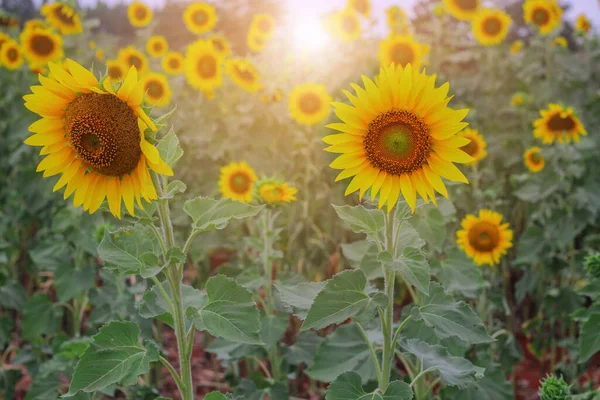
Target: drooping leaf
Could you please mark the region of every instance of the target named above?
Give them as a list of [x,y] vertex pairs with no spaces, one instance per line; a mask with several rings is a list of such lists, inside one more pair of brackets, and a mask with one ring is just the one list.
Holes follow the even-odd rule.
[[193,199],[186,201],[184,205],[184,211],[193,219],[193,228],[198,231],[205,231],[215,229],[219,230],[225,228],[232,219],[237,220],[257,215],[264,206],[254,206],[246,203],[224,198],[218,200],[206,197],[198,197]]
[[23,311],[22,330],[23,339],[32,340],[42,335],[46,335],[50,336],[56,333],[60,330],[63,308],[58,304],[53,304],[45,293],[37,293],[29,299],[25,306]]
[[58,399],[58,390],[61,386],[60,378],[58,372],[50,375],[41,377],[37,376],[33,380],[32,384],[27,393],[25,400],[49,400]]
[[180,194],[185,192],[187,188],[187,185],[183,182],[179,180],[170,181],[163,196],[161,197],[164,199],[170,199],[174,197],[175,195]]
[[55,283],[59,300],[63,301],[67,301],[79,294],[91,289],[94,285],[96,276],[96,272],[94,268],[87,266],[80,268],[76,268],[72,263],[64,263],[57,268],[54,277],[54,283]]
[[295,285],[286,285],[282,283],[276,284],[274,285],[282,302],[292,309],[295,316],[303,320],[306,316],[317,295],[325,286],[325,282],[303,282]]
[[433,206],[423,206],[415,213],[411,219],[411,223],[419,234],[432,249],[441,250],[446,236],[446,223],[444,217],[439,209]]
[[413,391],[407,383],[400,381],[394,381],[390,383],[387,389],[384,393],[373,392],[368,394],[363,389],[360,375],[354,372],[347,372],[338,376],[331,384],[328,388],[326,394],[326,400],[411,400],[413,397]]
[[13,319],[8,315],[0,317],[0,349],[4,349],[6,345],[10,342],[11,337],[11,333],[14,328],[14,324]]
[[379,231],[384,227],[384,214],[382,210],[368,209],[361,205],[353,207],[348,205],[340,206],[332,205],[339,217],[356,233],[364,233],[373,240],[378,240]]
[[383,271],[381,263],[377,258],[379,251],[376,244],[367,240],[363,240],[350,243],[342,244],[341,246],[343,255],[348,259],[353,267],[362,269],[368,280],[371,280],[383,277]]
[[401,257],[403,250],[407,247],[412,247],[418,249],[420,249],[425,246],[426,242],[419,236],[419,234],[408,221],[402,221],[398,229],[397,235],[396,249],[396,253],[397,257]]
[[536,225],[531,225],[526,230],[519,238],[517,245],[517,257],[515,261],[516,264],[524,264],[529,265],[538,261],[545,242],[544,237],[544,230]]
[[147,273],[152,277],[151,271],[161,272],[158,263],[158,255],[160,251],[159,243],[149,228],[143,225],[138,224],[131,227],[122,228],[111,232],[105,230],[104,237],[100,243],[97,251],[107,267],[116,269],[125,274],[138,274]]
[[598,333],[600,330],[600,313],[594,313],[589,318],[582,326],[579,341],[579,362],[585,362],[593,355],[600,350],[600,336]]

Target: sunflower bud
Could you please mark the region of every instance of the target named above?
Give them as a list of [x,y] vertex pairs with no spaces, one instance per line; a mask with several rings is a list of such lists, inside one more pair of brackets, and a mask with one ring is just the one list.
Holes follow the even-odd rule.
[[595,278],[600,278],[600,253],[596,253],[587,257],[585,261],[585,269],[587,270],[588,274]]
[[562,377],[558,378],[550,374],[547,378],[541,381],[541,385],[539,393],[541,400],[567,400],[570,395],[569,387]]

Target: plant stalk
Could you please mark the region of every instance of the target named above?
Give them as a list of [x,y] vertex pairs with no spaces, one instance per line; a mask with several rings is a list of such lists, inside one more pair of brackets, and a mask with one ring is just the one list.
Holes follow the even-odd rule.
[[[388,303],[385,312],[381,315],[383,316],[382,325],[384,342],[381,379],[379,381],[379,388],[382,392],[386,391],[389,385],[392,366],[394,358],[394,347],[393,339],[394,337],[393,326],[394,286],[395,282],[395,271],[383,266],[384,270],[385,288],[385,293],[388,299]],[[394,243],[394,225],[395,213],[390,212],[386,215],[385,222],[385,250],[391,254],[395,254]]]

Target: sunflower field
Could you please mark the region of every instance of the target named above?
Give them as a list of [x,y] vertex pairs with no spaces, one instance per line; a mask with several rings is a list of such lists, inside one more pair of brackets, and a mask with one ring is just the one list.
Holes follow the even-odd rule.
[[328,0],[322,15],[304,14],[301,0],[180,0],[167,2],[128,0],[120,2],[0,0],[0,399],[263,400],[600,400],[600,45],[600,5],[588,0],[416,0],[412,1]]

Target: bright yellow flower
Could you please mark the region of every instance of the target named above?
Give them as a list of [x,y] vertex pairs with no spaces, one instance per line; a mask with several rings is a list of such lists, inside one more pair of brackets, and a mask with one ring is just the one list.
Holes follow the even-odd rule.
[[100,61],[104,60],[104,50],[102,49],[98,49],[95,54],[96,59]]
[[162,57],[168,50],[168,44],[166,40],[163,36],[151,36],[148,40],[146,44],[146,49],[148,54],[152,57]]
[[510,49],[510,53],[513,55],[515,55],[519,53],[523,49],[524,45],[523,41],[521,40],[516,40],[511,44]]
[[514,107],[518,107],[524,104],[527,99],[526,96],[522,93],[516,93],[512,96],[511,101],[511,105]]
[[265,48],[267,43],[267,39],[257,34],[253,31],[249,30],[247,37],[247,43],[248,47],[251,51],[256,53],[260,52]]
[[32,19],[27,21],[26,20],[23,30],[47,29],[48,27],[44,21],[40,19]]
[[[46,67],[42,66],[30,66],[30,71],[35,75],[41,75],[39,74],[46,76],[48,71]],[[0,64],[1,66],[1,61]],[[1,49],[0,51],[1,53]]]
[[184,68],[187,79],[190,85],[204,93],[207,98],[212,98],[214,95],[214,90],[222,85],[222,66],[223,60],[210,42],[200,39],[188,46],[186,53],[184,64]]
[[96,42],[94,41],[89,41],[88,44],[90,50],[95,50],[97,46]]
[[54,3],[47,3],[42,6],[41,13],[45,17],[48,24],[57,29],[60,33],[64,35],[77,34],[83,31],[82,25],[77,11],[67,4],[60,2]]
[[584,35],[588,33],[591,28],[591,24],[587,17],[583,14],[580,14],[577,18],[575,26],[576,31]]
[[371,9],[371,5],[370,0],[348,0],[348,8],[351,8],[357,13],[364,16],[364,17],[369,18],[370,16]]
[[234,83],[248,92],[255,92],[259,90],[263,87],[259,80],[259,74],[255,66],[250,61],[243,59],[231,59],[226,62],[225,67],[226,71],[229,75]]
[[439,3],[435,5],[433,9],[434,13],[437,17],[441,17],[446,14],[447,11],[446,8],[443,3]]
[[566,48],[568,47],[568,43],[566,38],[562,36],[558,36],[552,40],[552,47],[560,46],[561,47]]
[[483,46],[496,45],[502,42],[506,38],[510,26],[512,22],[510,16],[506,13],[497,9],[483,9],[472,19],[472,30],[475,37]]
[[542,35],[550,34],[560,24],[563,11],[558,4],[556,0],[526,0],[523,6],[525,24],[532,24],[536,25]]
[[252,33],[261,37],[265,39],[269,39],[273,35],[275,28],[275,21],[271,15],[267,14],[257,14],[254,15],[249,29]]
[[19,26],[19,20],[15,17],[14,16],[5,14],[6,15],[0,15],[0,27],[14,28]]
[[541,139],[544,144],[551,144],[555,141],[562,143],[570,143],[572,139],[576,143],[580,141],[580,135],[587,136],[587,131],[571,107],[566,108],[558,104],[549,104],[548,109],[540,111],[541,117],[533,122],[534,130],[534,137]]
[[445,5],[448,12],[456,18],[462,20],[472,20],[476,16],[479,11],[480,5],[480,0],[443,0]]
[[34,30],[24,30],[20,36],[21,49],[23,54],[30,64],[43,66],[52,61],[56,61],[60,59],[64,56],[63,49],[63,41],[61,36],[53,33],[51,29],[38,29]]
[[326,125],[342,133],[324,137],[323,141],[331,145],[326,151],[342,154],[330,164],[331,168],[342,170],[335,181],[353,177],[346,191],[346,196],[359,190],[361,199],[370,187],[373,200],[379,194],[379,209],[388,204],[388,211],[392,211],[401,193],[413,211],[416,206],[417,193],[427,202],[431,199],[436,203],[434,189],[447,198],[448,193],[440,176],[450,180],[468,183],[467,178],[452,162],[465,163],[473,162],[473,158],[460,149],[470,142],[457,134],[468,125],[462,121],[469,110],[453,110],[447,106],[449,83],[435,88],[435,77],[420,72],[409,64],[405,68],[389,66],[381,69],[377,84],[363,75],[364,88],[353,84],[356,95],[345,92],[352,105],[334,101],[335,113],[343,122]]
[[15,70],[19,68],[24,62],[22,54],[18,43],[13,40],[8,40],[3,42],[0,48],[0,65],[10,70]]
[[206,33],[213,29],[217,21],[215,9],[212,5],[202,2],[194,2],[187,7],[183,15],[183,21],[190,32],[197,34]]
[[168,52],[163,58],[161,64],[163,70],[168,74],[173,75],[177,75],[183,72],[184,59],[182,54],[178,52]]
[[412,35],[408,36],[394,35],[384,40],[380,41],[379,50],[379,59],[382,66],[388,66],[393,63],[399,66],[405,66],[410,63],[414,69],[420,69],[425,57],[429,52],[429,46],[415,41]]
[[461,137],[471,140],[469,141],[471,142],[459,148],[473,158],[473,161],[465,163],[467,165],[474,165],[476,164],[487,156],[487,150],[486,152],[487,143],[482,135],[475,129],[466,128],[457,135]]
[[163,74],[150,72],[141,79],[145,96],[144,101],[148,104],[157,107],[162,107],[170,104],[170,100],[172,93],[167,78]]
[[331,15],[329,23],[333,35],[343,41],[352,41],[357,40],[360,36],[362,31],[360,21],[356,12],[352,8],[347,8],[341,11],[338,11]]
[[153,14],[152,10],[148,6],[143,3],[138,1],[133,1],[128,7],[127,11],[127,15],[131,25],[135,27],[145,27],[151,22]]
[[386,9],[386,16],[387,14],[386,22],[391,31],[397,33],[401,30],[402,27],[408,24],[408,17],[406,13],[403,9],[398,6],[392,6]]
[[221,168],[220,178],[218,184],[223,197],[244,202],[251,202],[253,198],[253,186],[257,179],[257,177],[253,169],[245,162],[233,162]]
[[221,57],[225,58],[226,57],[231,53],[231,49],[229,44],[225,37],[219,34],[215,34],[209,38],[209,40],[212,44],[214,48],[218,53]]
[[132,66],[136,67],[139,76],[143,76],[147,73],[149,64],[147,59],[145,55],[141,52],[137,50],[134,46],[130,46],[120,50],[118,55],[118,59],[124,66],[128,70]]
[[457,231],[457,242],[460,248],[478,265],[487,264],[491,266],[498,264],[501,258],[512,246],[513,233],[508,223],[502,224],[503,216],[499,213],[483,209],[479,211],[479,218],[471,214],[467,215],[461,222],[462,230]]
[[329,115],[330,109],[330,104],[332,99],[324,85],[313,83],[306,83],[295,86],[289,96],[289,108],[293,119],[302,124],[309,125],[314,125],[320,123]]
[[280,89],[276,89],[270,93],[266,93],[261,96],[261,101],[265,103],[275,103],[281,101],[282,97],[282,93]]
[[288,183],[280,180],[268,179],[263,178],[256,183],[256,188],[258,200],[262,203],[264,203],[270,206],[276,206],[285,203],[289,203],[296,200],[297,189],[288,185]]
[[524,154],[524,162],[526,166],[532,173],[536,173],[540,171],[544,168],[545,164],[545,160],[541,153],[543,152],[540,147],[535,146],[526,150]]
[[106,62],[107,70],[107,75],[108,79],[113,83],[117,83],[123,79],[127,70],[123,63],[119,60],[109,60]]
[[41,86],[32,86],[33,94],[24,96],[25,107],[43,117],[28,128],[35,134],[26,139],[25,143],[32,146],[43,146],[39,154],[47,156],[38,164],[37,171],[44,172],[44,177],[63,174],[52,190],[57,191],[66,185],[64,196],[65,200],[75,192],[74,201],[75,208],[83,205],[84,210],[95,213],[106,197],[111,214],[121,218],[121,200],[130,214],[134,215],[134,198],[142,209],[142,198],[148,201],[158,198],[148,168],[165,175],[173,175],[171,169],[161,158],[157,149],[146,140],[144,133],[148,127],[156,132],[156,126],[142,109],[143,85],[138,81],[136,69],[132,67],[116,93],[108,79],[101,88],[94,74],[69,58],[64,65],[49,62],[50,74],[48,78],[40,76]]
[[2,32],[0,32],[0,49],[1,49],[3,44],[9,41],[13,40],[10,36]]

